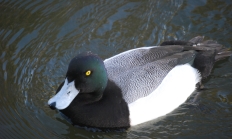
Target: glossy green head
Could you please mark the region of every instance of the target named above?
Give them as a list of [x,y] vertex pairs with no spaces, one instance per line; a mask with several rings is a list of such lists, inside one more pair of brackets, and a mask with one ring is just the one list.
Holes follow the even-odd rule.
[[75,85],[76,90],[80,90],[80,93],[94,93],[101,96],[107,84],[108,79],[106,70],[104,64],[104,63],[98,56],[91,53],[92,52],[86,52],[88,53],[83,53],[73,58],[70,63],[68,69],[66,76],[68,80],[68,82],[70,82],[74,81]]

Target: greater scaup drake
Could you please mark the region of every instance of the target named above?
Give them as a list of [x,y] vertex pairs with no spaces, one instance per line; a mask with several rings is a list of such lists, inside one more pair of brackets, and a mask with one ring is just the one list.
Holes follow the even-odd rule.
[[127,128],[159,117],[169,113],[186,101],[186,100],[201,82],[202,78],[206,78],[210,73],[215,61],[231,55],[231,51],[229,51],[213,40],[203,41],[203,37],[199,36],[187,42],[183,41],[167,41],[158,46],[145,47],[129,50],[102,61],[98,56],[89,52],[80,54],[73,58],[69,65],[65,80],[58,88],[55,96],[48,101],[48,105],[53,109],[57,109],[69,118],[76,125],[101,128]]

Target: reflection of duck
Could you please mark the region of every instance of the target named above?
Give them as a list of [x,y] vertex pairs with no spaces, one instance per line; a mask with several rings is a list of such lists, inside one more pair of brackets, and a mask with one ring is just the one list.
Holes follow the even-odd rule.
[[107,59],[103,61],[97,56],[89,52],[81,54],[72,59],[69,65],[65,81],[59,87],[55,96],[48,101],[49,106],[53,109],[57,109],[70,118],[73,124],[102,128],[114,128],[127,127],[135,125],[151,120],[169,113],[185,101],[196,88],[196,85],[200,82],[202,78],[206,78],[210,73],[215,61],[232,54],[219,44],[214,41],[210,40],[203,42],[203,37],[195,37],[188,42],[178,41],[167,41],[161,44],[163,46],[153,47],[145,47],[129,50]]

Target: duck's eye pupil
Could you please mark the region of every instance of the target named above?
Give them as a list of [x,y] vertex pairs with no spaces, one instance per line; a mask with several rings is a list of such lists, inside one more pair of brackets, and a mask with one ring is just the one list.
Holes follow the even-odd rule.
[[87,76],[91,75],[91,71],[89,70],[87,71],[86,71],[85,75]]

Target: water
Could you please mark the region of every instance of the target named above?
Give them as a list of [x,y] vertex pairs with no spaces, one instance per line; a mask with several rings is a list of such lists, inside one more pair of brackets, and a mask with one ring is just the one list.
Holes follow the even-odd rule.
[[126,138],[130,139],[141,138],[230,138],[232,137],[232,97],[232,59],[226,59],[216,64],[209,79],[204,80],[205,90],[194,92],[190,98],[185,103],[168,115],[141,125],[134,127],[122,132],[94,132],[78,127],[73,126],[61,116],[58,112],[50,110],[47,105],[48,99],[53,96],[56,89],[64,78],[70,59],[80,52],[87,51],[91,51],[97,54],[104,59],[129,49],[145,46],[160,44],[163,40],[180,39],[187,40],[198,35],[203,35],[207,38],[213,39],[231,49],[232,42],[231,37],[232,27],[232,2],[228,0],[209,1],[205,0],[193,1],[169,0],[145,1],[141,0],[127,1],[122,0],[114,1],[101,0],[97,1],[92,0],[86,1],[59,1],[51,0],[45,1],[9,0],[4,1],[0,0],[0,7],[0,96],[0,139],[17,138],[91,138],[102,138],[106,139],[115,138]]

